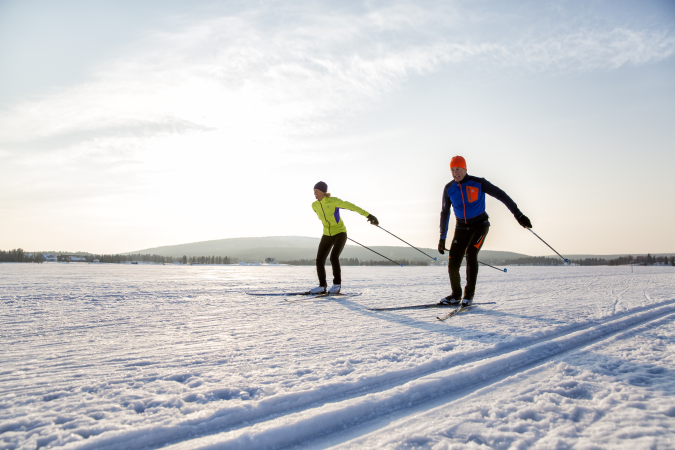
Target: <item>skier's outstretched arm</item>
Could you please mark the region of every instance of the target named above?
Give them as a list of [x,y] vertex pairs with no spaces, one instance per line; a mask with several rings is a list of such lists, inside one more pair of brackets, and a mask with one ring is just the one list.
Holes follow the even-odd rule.
[[526,228],[533,228],[530,219],[521,212],[514,201],[502,190],[485,179],[482,184],[483,192],[501,201],[512,213],[520,225]]
[[334,199],[336,202],[336,206],[340,208],[350,210],[358,213],[366,217],[370,223],[377,226],[379,223],[376,217],[357,206],[352,203],[335,198]]

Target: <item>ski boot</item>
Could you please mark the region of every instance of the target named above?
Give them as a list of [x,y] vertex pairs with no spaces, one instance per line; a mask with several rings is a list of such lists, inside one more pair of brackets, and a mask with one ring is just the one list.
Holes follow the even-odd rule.
[[444,306],[459,305],[461,296],[456,294],[452,294],[442,299],[438,304],[440,306]]
[[465,291],[462,300],[462,306],[465,307],[470,306],[473,302],[474,293],[470,293]]
[[314,288],[309,291],[309,294],[315,295],[316,294],[323,294],[327,292],[325,286],[319,286],[315,288]]
[[331,295],[335,295],[339,294],[341,287],[341,285],[339,284],[334,284],[328,291],[329,294]]

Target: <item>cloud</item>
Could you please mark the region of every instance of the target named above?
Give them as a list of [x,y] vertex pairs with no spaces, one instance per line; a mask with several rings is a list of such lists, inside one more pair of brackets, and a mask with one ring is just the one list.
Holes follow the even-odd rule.
[[[467,30],[492,28],[501,18],[492,16],[489,22],[475,13],[452,5],[434,8],[399,3],[363,11],[322,11],[301,7],[285,7],[278,10],[255,10],[184,25],[172,32],[152,32],[124,56],[94,70],[90,81],[35,100],[24,101],[0,113],[0,159],[28,166],[59,165],[102,170],[119,170],[115,164],[139,164],[149,171],[175,166],[174,173],[187,167],[180,154],[188,153],[208,159],[207,152],[235,154],[242,164],[285,152],[292,158],[304,158],[292,142],[304,136],[315,135],[338,126],[341,121],[370,107],[386,94],[400,88],[408,79],[469,62],[492,68],[514,67],[527,71],[576,72],[611,70],[627,65],[648,64],[670,58],[675,50],[675,38],[670,30],[562,26],[544,30],[539,26],[502,34]],[[193,136],[193,141],[176,138]]]
[[563,34],[533,37],[518,41],[510,45],[504,45],[492,52],[497,64],[504,66],[521,66],[531,70],[543,71],[550,70],[569,72],[585,72],[598,69],[612,70],[627,65],[643,65],[658,62],[672,57],[675,52],[675,36],[665,31],[640,31],[618,28],[609,30],[585,29]]
[[90,82],[35,101],[21,103],[2,113],[1,139],[16,141],[106,129],[133,127],[145,123],[184,122],[207,128],[241,127],[245,123],[264,124],[285,135],[314,133],[329,127],[335,116],[361,109],[384,94],[398,88],[409,76],[431,73],[444,65],[476,60],[490,65],[523,67],[529,70],[587,71],[597,69],[614,69],[627,64],[647,64],[671,57],[675,49],[675,38],[669,30],[597,29],[553,30],[547,35],[529,35],[526,30],[518,36],[489,40],[457,36],[453,27],[467,17],[457,10],[444,10],[441,18],[431,10],[410,4],[376,9],[360,15],[354,13],[297,15],[288,26],[268,26],[273,12],[261,11],[204,21],[172,33],[156,33],[138,45],[135,53],[98,69]]

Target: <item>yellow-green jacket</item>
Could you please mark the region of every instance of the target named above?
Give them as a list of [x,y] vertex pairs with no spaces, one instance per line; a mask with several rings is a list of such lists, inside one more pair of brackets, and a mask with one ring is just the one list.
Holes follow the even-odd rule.
[[316,201],[312,203],[312,208],[323,223],[323,235],[332,236],[342,232],[346,232],[346,227],[340,216],[339,209],[347,209],[356,212],[366,217],[370,214],[369,213],[353,204],[339,199],[335,197],[329,197],[325,196],[321,201]]

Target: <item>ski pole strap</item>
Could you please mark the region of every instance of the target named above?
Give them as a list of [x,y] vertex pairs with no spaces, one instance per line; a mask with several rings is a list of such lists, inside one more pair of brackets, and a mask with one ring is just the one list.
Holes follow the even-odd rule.
[[565,263],[569,263],[569,259],[565,258],[559,253],[554,249],[545,241],[540,237],[530,228],[527,229],[530,231],[545,244],[559,256],[563,259]]
[[379,255],[397,265],[399,265],[403,268],[403,264],[398,263],[375,251],[370,248],[363,245],[357,242],[350,238],[347,238],[351,241]]
[[410,244],[406,241],[397,236],[385,229],[378,225],[377,224],[378,228],[379,228],[398,239],[405,243],[411,247],[417,250],[421,253],[427,256],[435,261],[437,260],[437,257],[433,257],[427,254],[418,248]]

